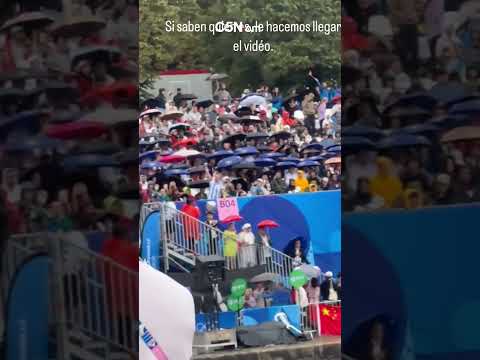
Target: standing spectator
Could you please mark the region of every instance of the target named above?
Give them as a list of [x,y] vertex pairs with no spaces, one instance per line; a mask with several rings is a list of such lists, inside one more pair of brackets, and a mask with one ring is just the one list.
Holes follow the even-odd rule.
[[252,231],[251,226],[248,222],[242,226],[242,230],[238,237],[239,251],[240,267],[245,268],[250,267],[256,265],[256,254],[255,237]]
[[260,251],[259,252],[259,263],[263,264],[267,264],[267,268],[272,266],[272,261],[271,263],[272,256],[271,243],[271,239],[264,227],[259,227],[256,237],[256,242],[259,246]]
[[199,248],[198,242],[200,239],[200,226],[199,228],[200,210],[196,205],[194,197],[188,196],[186,203],[181,209],[182,215],[182,222],[184,230],[184,237],[188,248],[198,253],[202,254],[202,249]]
[[318,304],[320,301],[320,289],[317,278],[312,278],[309,283],[309,284],[307,288],[307,293],[308,299],[310,304]]
[[325,278],[323,282],[321,283],[320,287],[321,299],[325,301],[337,301],[338,299],[338,295],[336,291],[335,283],[333,279],[333,273],[329,271],[328,270],[325,274]]
[[237,235],[235,227],[235,223],[231,222],[226,229],[223,234],[224,246],[224,255],[229,269],[233,270],[237,268],[236,263],[236,259],[238,248]]
[[211,255],[215,255],[220,253],[218,250],[218,222],[214,217],[212,212],[208,210],[207,214],[207,218],[205,223],[210,227],[207,230],[208,250],[208,254]]
[[310,136],[314,137],[315,135],[315,121],[316,109],[314,100],[315,96],[314,93],[311,92],[306,95],[305,95],[304,99],[302,103],[302,110],[305,116],[305,125],[308,130]]
[[392,207],[396,201],[400,198],[402,191],[403,186],[401,181],[397,176],[393,174],[393,167],[392,162],[389,158],[383,157],[379,157],[377,160],[377,175],[371,179],[370,183],[371,193],[378,196],[382,198],[385,203],[385,207]]
[[298,191],[304,192],[308,191],[309,187],[309,182],[305,176],[305,174],[303,170],[298,170],[297,172],[297,176],[295,179],[295,186]]
[[220,172],[215,172],[211,181],[210,180],[210,185],[208,195],[208,199],[211,200],[216,200],[221,197],[222,192],[223,188],[222,175]]

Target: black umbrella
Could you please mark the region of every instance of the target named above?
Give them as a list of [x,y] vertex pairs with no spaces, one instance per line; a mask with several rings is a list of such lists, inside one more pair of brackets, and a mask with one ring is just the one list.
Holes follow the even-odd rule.
[[51,29],[51,33],[56,36],[58,35],[67,38],[75,37],[84,36],[97,32],[106,26],[106,22],[97,17],[91,16],[82,16],[80,17],[76,17],[56,23]]
[[196,180],[188,183],[187,186],[190,188],[202,189],[203,188],[208,188],[210,184],[209,181],[205,180]]
[[251,108],[247,107],[241,107],[235,111],[235,115],[241,118],[242,117],[259,114],[259,112],[255,110],[253,112]]
[[222,143],[229,143],[233,144],[237,141],[243,141],[248,136],[242,133],[238,133],[230,136],[229,136],[222,140]]
[[164,105],[160,100],[152,98],[153,99],[148,99],[144,101],[141,105],[142,108],[150,108],[148,109],[162,108]]
[[184,94],[180,95],[180,100],[185,101],[197,99],[197,98],[198,97],[193,94]]
[[240,123],[245,124],[243,125],[256,124],[263,123],[263,120],[258,117],[259,116],[253,115],[249,115],[247,116],[243,116],[239,119]]
[[233,166],[232,165],[232,169],[239,170],[253,170],[258,169],[258,167],[254,162],[248,161],[244,161],[240,163]]
[[206,100],[199,101],[195,103],[195,106],[204,108],[208,108],[210,106],[214,103],[212,100],[208,99]]
[[73,53],[72,58],[71,64],[72,70],[76,65],[76,64],[82,60],[102,61],[110,65],[115,59],[121,55],[120,49],[112,46],[86,46],[79,49]]
[[377,128],[366,126],[356,125],[352,125],[354,126],[345,127],[341,129],[342,136],[359,136],[368,138],[373,140],[377,140],[385,136],[384,132],[381,130]]
[[247,140],[254,140],[265,139],[269,137],[269,135],[265,133],[249,133],[246,137]]
[[271,135],[270,138],[273,139],[279,140],[284,139],[288,139],[293,136],[293,134],[289,132],[285,131],[280,131],[282,132],[278,132]]
[[367,151],[371,151],[376,149],[375,144],[369,139],[365,137],[357,136],[348,136],[342,138],[342,144],[343,150],[345,154],[349,153],[353,153],[366,150]]
[[382,149],[403,148],[407,147],[426,146],[430,146],[431,142],[427,138],[423,136],[410,134],[394,134],[384,139],[378,144],[378,148]]
[[204,166],[195,166],[197,167],[193,167],[189,169],[188,168],[188,173],[191,174],[198,174],[206,172],[206,170]]

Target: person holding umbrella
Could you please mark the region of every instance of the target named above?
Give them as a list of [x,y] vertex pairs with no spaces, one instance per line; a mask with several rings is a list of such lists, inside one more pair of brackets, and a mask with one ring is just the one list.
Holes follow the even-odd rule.
[[272,220],[264,220],[257,224],[258,231],[256,237],[256,241],[261,247],[261,251],[260,260],[262,264],[266,264],[270,269],[272,262],[272,249],[271,251],[272,243],[271,238],[269,232],[265,229],[271,228],[275,228],[279,226],[277,223]]

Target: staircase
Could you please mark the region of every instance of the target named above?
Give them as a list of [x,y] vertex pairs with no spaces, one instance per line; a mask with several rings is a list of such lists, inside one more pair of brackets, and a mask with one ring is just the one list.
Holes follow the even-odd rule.
[[[36,254],[48,254],[50,261],[50,282],[49,325],[50,360],[99,360],[103,359],[116,360],[129,360],[138,358],[138,341],[137,322],[138,274],[82,246],[58,235],[39,233],[12,237],[8,240],[4,256],[2,276],[2,305],[5,307],[9,286],[14,277],[16,271],[26,259]],[[112,310],[112,302],[118,310],[115,314]],[[122,298],[122,301],[113,301],[114,298]],[[117,316],[120,312],[124,316]]]
[[[293,259],[275,248],[267,247],[258,244],[252,245],[247,251],[237,251],[236,257],[232,259],[226,259],[224,255],[224,235],[222,231],[184,213],[167,203],[145,203],[142,208],[141,223],[151,211],[160,211],[160,237],[162,253],[160,261],[162,265],[162,270],[166,273],[173,268],[178,268],[183,271],[190,272],[195,266],[198,256],[210,256],[224,258],[226,270],[234,271],[248,266],[265,265],[266,272],[275,274],[278,280],[284,283],[289,288],[288,277],[293,268]],[[245,253],[249,254],[247,259]]]

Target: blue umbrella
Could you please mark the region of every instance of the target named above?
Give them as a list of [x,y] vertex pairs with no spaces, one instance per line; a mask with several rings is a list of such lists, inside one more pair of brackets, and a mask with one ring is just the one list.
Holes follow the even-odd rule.
[[168,177],[169,176],[178,176],[187,175],[188,173],[188,169],[176,168],[172,169],[169,169],[163,172],[163,175]]
[[256,155],[260,152],[254,147],[242,147],[235,150],[235,155],[243,156]]
[[357,125],[352,125],[354,126],[344,127],[341,131],[342,136],[359,136],[368,138],[373,139],[378,139],[385,136],[384,132],[381,130],[377,128],[367,126]]
[[61,141],[53,139],[43,136],[38,136],[31,138],[21,138],[10,140],[5,146],[5,151],[10,152],[23,152],[32,151],[36,149],[52,149],[58,147],[63,143]]
[[162,165],[158,162],[152,161],[149,161],[142,163],[140,167],[142,168],[140,169],[149,169],[147,170],[154,169],[161,169],[162,167]]
[[304,146],[301,151],[303,152],[303,151],[312,149],[321,151],[325,147],[322,144],[318,143],[312,143]]
[[431,123],[442,128],[443,129],[449,129],[454,128],[459,126],[463,126],[470,125],[472,121],[471,117],[470,117],[466,115],[461,115],[455,114],[457,115],[449,115],[440,117],[432,120]]
[[147,159],[151,160],[155,160],[160,151],[156,150],[152,150],[143,153],[139,155],[139,159],[142,160]]
[[306,161],[299,162],[297,165],[298,169],[299,168],[311,167],[320,166],[320,163],[318,161],[308,160],[304,160]]
[[276,161],[270,158],[259,158],[255,160],[254,161],[255,165],[259,167],[268,167],[276,165]]
[[293,162],[280,162],[276,164],[275,168],[278,169],[282,170],[291,168],[295,168],[297,167],[297,163]]
[[463,102],[457,104],[452,106],[449,110],[449,114],[473,114],[480,113],[480,100],[476,99],[475,100],[471,100]]
[[431,123],[425,123],[421,124],[417,124],[408,126],[398,129],[394,131],[394,134],[404,133],[421,135],[424,134],[431,134],[437,132],[439,129],[439,127]]
[[393,148],[409,147],[418,146],[427,146],[431,145],[430,141],[426,137],[418,135],[408,134],[394,134],[384,139],[379,143],[378,148],[384,149]]
[[426,93],[420,93],[416,94],[406,95],[400,98],[392,104],[387,107],[386,112],[389,108],[396,107],[401,107],[414,105],[423,108],[430,110],[437,104],[437,99],[430,94]]
[[337,154],[341,152],[341,146],[339,143],[338,145],[334,145],[329,147],[326,149],[328,152]]
[[466,86],[456,83],[448,83],[444,84],[438,84],[432,87],[428,94],[433,97],[439,102],[443,103],[447,103],[469,96],[470,94]]
[[239,164],[243,161],[242,157],[238,156],[230,156],[219,161],[217,165],[217,169],[226,169],[238,164]]
[[278,159],[282,162],[292,162],[297,163],[301,161],[299,158],[291,156],[287,156],[289,157],[285,157]]
[[229,157],[234,155],[233,151],[229,150],[219,150],[207,156],[207,159],[213,159],[218,160],[224,158]]
[[449,108],[457,104],[477,99],[476,100],[480,99],[480,97],[472,95],[468,95],[470,96],[462,96],[453,99],[446,104],[448,108]]
[[338,144],[335,141],[335,140],[327,138],[327,139],[322,140],[319,144],[323,146],[323,148],[327,148],[329,147]]
[[0,120],[0,127],[9,126],[33,126],[34,122],[38,122],[42,117],[50,115],[48,111],[42,110],[33,110],[31,111],[27,111],[21,112],[9,117],[5,117]]
[[275,159],[280,158],[285,156],[285,154],[276,152],[270,152],[266,153],[263,153],[258,156],[261,158],[268,158]]
[[351,136],[347,137],[342,137],[342,146],[345,154],[355,153],[361,151],[369,151],[376,150],[376,146],[374,142],[369,139],[365,137],[355,136]]
[[64,159],[63,164],[64,167],[69,169],[86,168],[108,167],[119,166],[119,161],[115,160],[113,156],[108,155],[92,154],[86,154],[84,155],[79,155],[69,156]]
[[321,155],[317,155],[317,156],[310,157],[304,160],[305,161],[311,161],[320,162],[325,160],[326,158],[326,157]]

